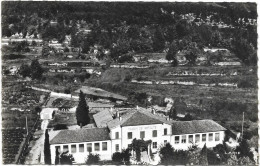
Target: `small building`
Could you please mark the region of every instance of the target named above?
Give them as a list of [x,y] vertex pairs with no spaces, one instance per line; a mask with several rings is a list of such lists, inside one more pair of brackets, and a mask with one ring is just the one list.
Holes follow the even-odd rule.
[[48,120],[53,119],[53,114],[55,110],[55,108],[43,108],[40,114],[41,120]]

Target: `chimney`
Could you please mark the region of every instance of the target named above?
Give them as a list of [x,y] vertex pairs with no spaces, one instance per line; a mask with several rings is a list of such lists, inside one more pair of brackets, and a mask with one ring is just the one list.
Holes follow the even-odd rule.
[[119,118],[120,116],[120,114],[118,110],[116,113],[116,118]]
[[120,117],[119,115],[119,121],[123,120],[122,119],[121,115]]
[[139,108],[137,104],[136,108],[138,111]]

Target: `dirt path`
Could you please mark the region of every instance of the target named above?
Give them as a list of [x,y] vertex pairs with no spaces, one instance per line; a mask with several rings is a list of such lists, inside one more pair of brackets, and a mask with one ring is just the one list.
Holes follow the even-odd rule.
[[41,137],[37,140],[36,141],[29,153],[25,160],[25,164],[31,165],[42,164],[44,164],[40,162],[40,157],[43,150],[44,142],[44,135],[45,134],[41,135]]
[[[44,164],[42,159],[43,157],[43,151],[45,135],[45,132],[44,132],[43,133],[38,140],[31,142],[32,146],[32,148],[27,156],[26,155],[25,164],[35,165],[38,164]],[[48,124],[48,120],[44,120],[43,122],[42,120],[41,128],[43,131],[47,128]]]

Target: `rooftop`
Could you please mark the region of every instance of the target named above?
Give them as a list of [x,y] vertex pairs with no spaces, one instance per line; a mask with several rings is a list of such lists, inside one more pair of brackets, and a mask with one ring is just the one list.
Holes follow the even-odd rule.
[[112,120],[113,120],[112,114],[111,114],[109,110],[106,110],[102,111],[98,113],[93,115],[94,120],[98,128],[99,127],[107,127],[107,123]]
[[110,140],[109,134],[109,130],[106,128],[94,128],[90,129],[86,129],[68,130],[60,130],[58,134],[52,139],[51,138],[50,144],[62,144],[73,143],[86,142],[99,141]]
[[194,120],[192,121],[176,121],[172,123],[172,135],[190,134],[193,133],[202,133],[211,132],[222,131],[226,130],[226,129],[214,121],[212,120]]
[[168,120],[164,117],[163,117],[153,114],[148,110],[143,108],[138,108],[140,109],[131,109],[126,112],[125,113],[120,115],[121,116],[121,120],[118,118],[112,120],[107,123],[107,124],[110,129],[114,128],[118,126],[123,126],[121,127],[128,126],[147,125],[156,124],[160,124],[165,123],[171,125],[172,121]]

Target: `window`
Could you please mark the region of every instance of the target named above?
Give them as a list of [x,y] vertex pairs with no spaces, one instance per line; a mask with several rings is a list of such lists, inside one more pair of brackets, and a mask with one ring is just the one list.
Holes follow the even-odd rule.
[[215,133],[215,141],[219,141],[220,140],[219,135],[219,133]]
[[167,135],[167,128],[164,128],[164,135]]
[[145,132],[143,131],[140,132],[140,137],[141,139],[145,138]]
[[182,135],[181,142],[182,143],[186,143],[186,135]]
[[68,145],[63,145],[63,152],[69,151],[68,150]]
[[71,145],[71,153],[76,153],[76,145]]
[[209,136],[208,141],[213,141],[213,133],[209,133]]
[[60,146],[55,146],[55,151],[57,149],[58,152],[60,152]]
[[128,144],[128,145],[129,150],[132,146],[132,144]]
[[87,143],[87,150],[88,152],[92,152],[92,143]]
[[96,143],[94,144],[95,150],[96,151],[100,151],[100,143]]
[[157,130],[153,130],[153,137],[157,137]]
[[115,139],[119,139],[119,132],[116,132],[115,135]]
[[115,144],[115,149],[117,153],[119,150],[119,144]]
[[206,142],[206,134],[202,134],[202,142]]
[[132,139],[132,132],[128,132],[128,139]]
[[84,144],[79,144],[79,152],[84,152]]
[[164,140],[164,144],[168,143],[167,142],[167,140]]
[[107,142],[102,142],[102,151],[107,151]]
[[194,136],[193,135],[189,135],[189,143],[193,143],[194,141],[193,140]]
[[152,146],[154,149],[157,148],[157,142],[153,142],[152,145]]
[[196,134],[195,137],[195,143],[201,142],[200,141],[200,134]]
[[179,141],[180,137],[179,136],[175,136],[175,144],[179,144]]

